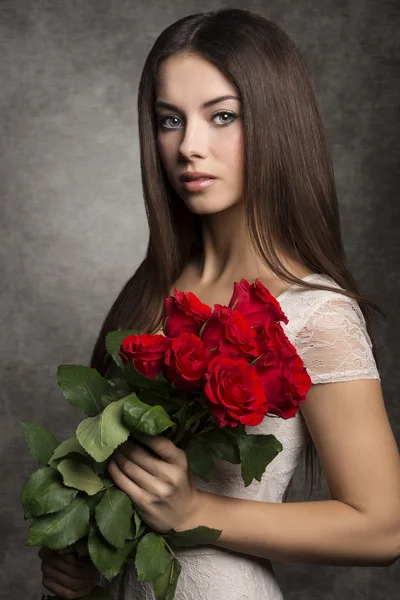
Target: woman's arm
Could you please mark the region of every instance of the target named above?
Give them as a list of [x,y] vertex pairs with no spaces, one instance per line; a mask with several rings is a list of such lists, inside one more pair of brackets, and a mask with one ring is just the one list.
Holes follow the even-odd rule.
[[180,530],[190,529],[200,525],[224,530],[214,545],[232,550],[283,562],[337,565],[368,566],[388,566],[394,563],[400,553],[391,536],[372,523],[366,516],[343,502],[333,500],[310,502],[273,503],[223,496],[201,490],[200,495],[201,505],[197,515],[193,515],[193,519],[185,524]]
[[371,379],[313,385],[301,410],[316,446],[333,500],[308,502],[275,503],[236,498],[200,491],[198,508],[180,530],[188,529],[201,525],[224,530],[214,545],[278,561],[336,565],[371,566],[387,566],[393,564],[400,555],[400,459],[398,449],[385,411],[380,381]]

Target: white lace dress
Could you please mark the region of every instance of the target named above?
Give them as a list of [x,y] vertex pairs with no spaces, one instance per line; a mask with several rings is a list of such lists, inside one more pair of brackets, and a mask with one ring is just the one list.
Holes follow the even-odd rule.
[[[340,294],[323,290],[306,290],[294,285],[277,297],[290,323],[282,324],[286,334],[298,351],[310,375],[313,384],[361,379],[380,379],[371,348],[371,342],[366,329],[363,315],[356,301]],[[182,567],[174,600],[283,600],[282,595],[269,560],[210,545],[179,550],[175,553]],[[209,483],[195,477],[197,488],[223,495],[276,503],[280,502],[291,479],[307,441],[307,428],[300,409],[294,418],[286,420],[266,416],[260,424],[254,427],[245,427],[248,433],[273,433],[283,445],[283,450],[268,466],[260,482],[254,480],[248,487],[244,487],[239,465],[217,460],[214,474]],[[108,584],[113,600],[154,600],[151,583],[138,583],[133,565],[129,566]],[[302,279],[312,282],[339,287],[329,276],[317,274],[311,274]]]

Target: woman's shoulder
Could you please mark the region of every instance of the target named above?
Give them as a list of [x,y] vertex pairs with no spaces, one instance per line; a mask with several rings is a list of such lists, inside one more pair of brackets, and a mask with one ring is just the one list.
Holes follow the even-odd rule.
[[[346,291],[334,278],[327,274],[319,273],[311,273],[301,280],[305,282],[319,287],[314,288],[310,288],[302,286],[295,286],[290,290],[296,298],[302,297],[307,298],[311,301],[317,302],[329,298],[337,297],[342,298],[346,298],[349,300],[353,300],[353,298],[349,297]],[[325,286],[332,289],[323,289],[322,286]]]
[[317,273],[313,273],[302,279],[308,283],[320,286],[326,286],[333,289],[313,289],[295,285],[291,288],[278,299],[289,321],[288,326],[288,330],[298,330],[309,320],[314,316],[324,312],[327,316],[330,312],[337,314],[351,312],[356,312],[361,322],[364,319],[360,308],[357,301],[353,298],[346,295],[345,290],[330,276],[326,274]]

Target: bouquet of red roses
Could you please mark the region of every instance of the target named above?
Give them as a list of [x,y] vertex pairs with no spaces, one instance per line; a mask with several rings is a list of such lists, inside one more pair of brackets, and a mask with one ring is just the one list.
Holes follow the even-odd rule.
[[[136,331],[111,331],[106,338],[106,348],[114,360],[112,377],[109,370],[104,378],[94,369],[78,365],[59,365],[58,383],[66,399],[88,417],[77,426],[75,435],[60,443],[42,426],[21,422],[30,451],[40,464],[25,484],[21,496],[25,519],[32,518],[27,544],[45,546],[61,552],[74,552],[88,556],[107,581],[112,581],[126,562],[134,563],[139,581],[151,581],[157,600],[173,600],[181,568],[173,548],[216,542],[222,531],[202,526],[179,532],[172,529],[163,534],[153,531],[141,518],[130,498],[106,476],[108,459],[117,447],[135,434],[164,435],[185,451],[191,472],[206,481],[212,479],[216,458],[240,465],[244,485],[248,486],[254,479],[260,481],[267,466],[284,447],[274,436],[247,433],[244,427],[258,425],[267,414],[287,419],[295,416],[311,385],[311,380],[297,351],[285,334],[280,322],[289,323],[278,302],[258,279],[251,285],[244,279],[236,283],[228,306],[216,304],[213,310],[190,292],[174,291],[174,296],[166,298],[166,315],[161,334],[141,334]],[[95,600],[109,597],[104,589],[98,587],[87,597]]]

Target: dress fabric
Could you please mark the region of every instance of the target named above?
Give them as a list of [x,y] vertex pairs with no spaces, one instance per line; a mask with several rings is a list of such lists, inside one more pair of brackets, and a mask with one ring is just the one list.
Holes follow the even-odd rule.
[[[287,325],[282,323],[285,333],[297,350],[307,369],[313,384],[346,381],[357,379],[380,379],[363,315],[357,302],[343,294],[331,291],[307,289],[294,285],[278,296],[278,300],[289,321]],[[182,567],[175,595],[175,600],[284,600],[269,560],[210,545],[204,545],[177,550],[176,555]],[[212,478],[208,483],[194,476],[196,485],[199,489],[225,495],[267,502],[280,502],[299,462],[309,436],[302,413],[300,409],[294,418],[285,420],[268,414],[258,426],[246,426],[247,433],[272,434],[283,444],[283,449],[268,466],[260,482],[255,480],[245,488],[241,474],[241,466],[215,459],[216,468]],[[154,600],[151,582],[137,582],[134,565],[128,565],[109,585],[103,578],[114,600]],[[313,273],[302,279],[309,282],[341,288],[330,276]]]

